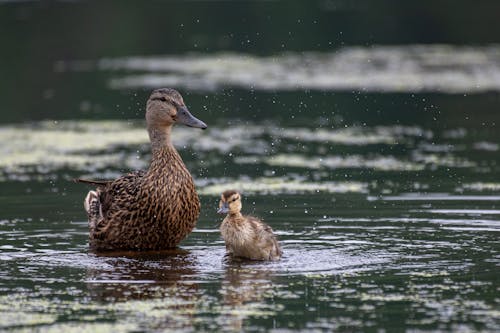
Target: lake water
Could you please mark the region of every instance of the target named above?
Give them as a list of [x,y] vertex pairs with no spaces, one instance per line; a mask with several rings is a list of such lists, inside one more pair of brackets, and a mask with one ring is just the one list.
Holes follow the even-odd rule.
[[[125,0],[123,9],[91,2],[45,4],[36,2],[0,4],[0,14],[11,31],[0,33],[10,38],[3,67],[9,80],[3,80],[4,96],[0,104],[0,331],[19,332],[257,331],[354,332],[408,331],[413,332],[441,332],[500,331],[500,130],[500,45],[478,25],[460,41],[436,28],[428,41],[410,29],[388,36],[373,20],[386,16],[361,1],[355,7],[343,2],[321,2],[312,9],[296,1],[288,16],[295,19],[278,18],[282,3],[243,3],[239,21],[226,16],[227,30],[221,22],[205,23],[226,3],[201,3],[191,12],[190,3],[174,2],[176,34],[165,34],[165,41],[177,41],[176,46],[155,47],[162,29],[143,28],[144,48],[119,38],[120,30],[95,31],[91,23],[116,12],[115,21],[127,18],[131,23],[124,33],[134,42],[132,27],[145,25],[133,19],[135,10],[143,14],[153,5],[134,6]],[[82,201],[90,187],[72,182],[75,177],[112,179],[127,171],[148,167],[150,152],[143,116],[146,97],[151,89],[164,86],[179,88],[191,112],[209,125],[206,131],[176,126],[172,138],[197,184],[203,209],[196,230],[175,250],[151,253],[88,253],[88,227]],[[223,218],[215,213],[221,191],[232,188],[242,190],[244,212],[261,217],[275,229],[285,254],[280,262],[228,262],[218,227]],[[457,12],[443,16],[444,23],[457,29],[456,20],[466,14],[468,7],[459,1]],[[363,41],[352,23],[363,17],[363,31],[372,31],[372,41]],[[325,32],[330,18],[340,19],[330,24],[345,36],[332,38]],[[278,40],[290,36],[284,49],[262,35],[266,30]],[[415,6],[397,5],[394,10],[404,19]],[[485,2],[485,8],[477,9],[487,24],[493,3]],[[37,31],[36,25],[46,16],[53,22]],[[444,7],[429,4],[427,8],[441,14]],[[252,42],[248,49],[237,42],[245,37]],[[258,22],[262,8],[270,19]],[[72,36],[89,48],[70,42]],[[37,57],[36,45],[46,52]],[[68,29],[59,33],[58,22]],[[272,25],[274,17],[283,27]]]

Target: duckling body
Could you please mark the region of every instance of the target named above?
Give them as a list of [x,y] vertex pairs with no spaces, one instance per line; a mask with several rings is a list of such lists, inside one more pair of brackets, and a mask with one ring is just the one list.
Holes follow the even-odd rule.
[[97,185],[97,189],[88,193],[84,205],[88,215],[90,232],[89,237],[90,247],[96,250],[157,250],[175,247],[193,230],[199,216],[200,204],[192,177],[170,140],[171,126],[177,122],[193,127],[206,128],[205,124],[191,115],[187,110],[179,93],[172,89],[157,89],[151,95],[147,104],[146,117],[152,148],[152,161],[148,170],[132,172],[112,181],[95,181],[77,180],[79,181]]
[[282,253],[281,249],[271,227],[254,217],[241,215],[241,197],[239,193],[235,191],[227,191],[222,194],[219,211],[221,213],[228,213],[220,227],[221,234],[225,242],[227,251],[231,256],[255,260],[280,260]]

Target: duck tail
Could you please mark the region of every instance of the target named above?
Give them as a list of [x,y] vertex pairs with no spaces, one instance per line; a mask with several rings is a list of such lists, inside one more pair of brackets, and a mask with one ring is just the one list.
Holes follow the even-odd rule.
[[72,180],[76,183],[83,183],[92,185],[103,186],[107,185],[110,181],[91,180],[76,178]]

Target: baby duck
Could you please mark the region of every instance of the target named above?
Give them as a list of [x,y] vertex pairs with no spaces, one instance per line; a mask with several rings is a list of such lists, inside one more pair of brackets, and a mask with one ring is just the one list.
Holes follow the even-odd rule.
[[245,258],[253,260],[280,260],[282,252],[278,242],[273,232],[271,227],[254,217],[250,216],[244,216],[240,213],[242,206],[240,193],[234,190],[228,190],[222,193],[219,205],[218,213],[223,214],[227,214],[220,227],[221,233],[226,245],[226,249],[229,254],[235,257]]

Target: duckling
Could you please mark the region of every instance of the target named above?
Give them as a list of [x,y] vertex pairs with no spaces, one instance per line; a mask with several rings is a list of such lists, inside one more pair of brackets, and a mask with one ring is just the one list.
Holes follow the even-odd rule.
[[228,190],[222,193],[219,205],[218,213],[223,214],[228,214],[223,221],[220,227],[221,233],[226,245],[226,249],[229,254],[235,257],[239,257],[254,260],[280,260],[282,253],[281,249],[271,227],[254,217],[250,216],[244,216],[240,213],[242,206],[240,193],[234,190]]
[[117,179],[108,181],[96,181],[79,179],[75,181],[97,186],[97,189],[89,192],[84,201],[84,206],[88,216],[90,233],[89,238],[90,247],[95,250],[159,250],[176,247],[192,230],[196,224],[200,211],[200,203],[192,177],[171,141],[172,126],[177,123],[192,127],[204,129],[208,126],[189,112],[180,93],[173,89],[164,88],[153,91],[146,104],[146,120],[152,151],[152,159],[148,170],[131,172]]

